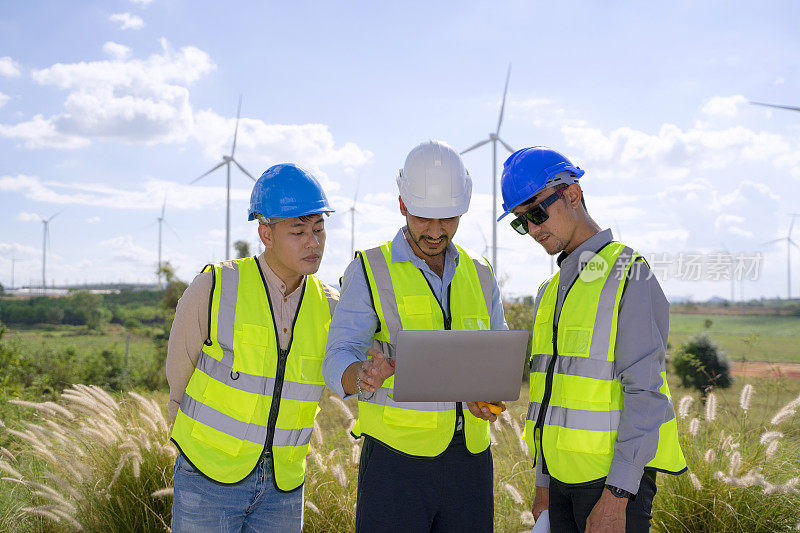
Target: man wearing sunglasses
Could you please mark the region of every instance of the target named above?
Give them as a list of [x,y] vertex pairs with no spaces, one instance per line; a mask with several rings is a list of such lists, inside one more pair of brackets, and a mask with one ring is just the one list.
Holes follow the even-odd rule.
[[535,302],[530,374],[530,396],[525,435],[537,468],[533,509],[535,519],[547,508],[552,531],[648,531],[656,488],[655,471],[680,474],[687,468],[678,440],[674,410],[666,380],[665,361],[670,306],[644,259],[630,248],[613,240],[610,229],[602,230],[589,214],[578,181],[585,173],[560,153],[541,146],[517,150],[505,163],[501,183],[504,213],[517,216],[510,224],[519,234],[529,234],[551,255],[558,255],[559,272],[540,286]]

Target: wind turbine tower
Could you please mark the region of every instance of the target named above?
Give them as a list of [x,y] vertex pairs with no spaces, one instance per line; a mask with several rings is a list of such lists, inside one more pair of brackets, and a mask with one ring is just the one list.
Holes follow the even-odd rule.
[[792,299],[791,286],[791,246],[800,249],[800,247],[791,237],[794,224],[795,218],[800,218],[800,214],[792,213],[790,215],[791,219],[789,229],[786,237],[783,237],[764,243],[764,245],[768,245],[786,241],[787,265],[787,299]]
[[491,142],[493,150],[492,169],[492,219],[491,223],[492,231],[492,268],[498,273],[497,252],[497,179],[496,175],[497,167],[497,142],[499,142],[512,154],[515,150],[498,136],[502,124],[504,113],[504,109],[511,69],[511,64],[509,64],[498,122],[495,132],[489,134],[489,138],[479,142],[461,152],[462,155]]
[[43,255],[42,264],[42,291],[44,295],[46,288],[46,256],[47,244],[49,240],[49,223],[61,212],[59,212],[46,219],[38,215],[40,219],[43,224],[43,242],[42,251]]
[[231,178],[230,173],[230,164],[233,163],[246,175],[255,182],[256,180],[239,162],[234,159],[234,155],[236,146],[242,98],[240,95],[237,111],[237,116],[231,152],[230,156],[226,155],[222,155],[222,161],[211,169],[189,183],[193,184],[223,166],[226,166],[227,176],[226,215],[226,230],[225,257],[226,261],[230,259],[230,184]]
[[166,220],[165,218],[166,196],[162,208],[161,215],[157,217],[158,227],[158,269],[157,271],[158,287],[162,289],[162,274],[161,270],[162,266],[162,224],[166,224],[173,232],[177,237],[177,233]]

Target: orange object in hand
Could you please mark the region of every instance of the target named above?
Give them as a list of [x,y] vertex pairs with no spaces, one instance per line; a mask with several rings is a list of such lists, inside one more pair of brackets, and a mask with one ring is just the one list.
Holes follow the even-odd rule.
[[476,402],[477,406],[481,409],[487,406],[492,414],[498,415],[504,411],[504,408],[489,402],[478,401]]

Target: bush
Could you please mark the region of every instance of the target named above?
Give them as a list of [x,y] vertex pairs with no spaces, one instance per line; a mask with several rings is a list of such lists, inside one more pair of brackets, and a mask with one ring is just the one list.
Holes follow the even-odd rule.
[[730,369],[730,364],[724,354],[714,342],[706,334],[701,334],[690,339],[679,347],[672,359],[676,375],[680,378],[683,387],[697,390],[704,394],[713,387],[725,388],[730,387],[732,380]]

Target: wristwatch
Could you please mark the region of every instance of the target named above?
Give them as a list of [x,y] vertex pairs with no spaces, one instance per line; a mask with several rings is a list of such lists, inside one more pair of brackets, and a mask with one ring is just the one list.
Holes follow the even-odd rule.
[[610,485],[606,484],[605,486],[612,494],[614,496],[618,498],[625,498],[629,499],[633,497],[633,494],[623,489]]

